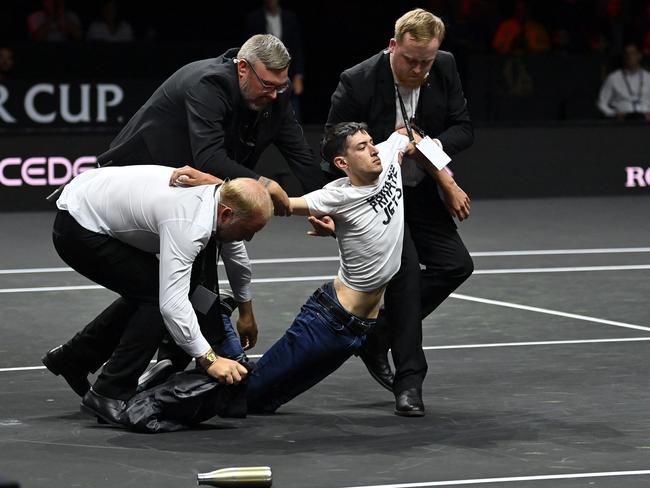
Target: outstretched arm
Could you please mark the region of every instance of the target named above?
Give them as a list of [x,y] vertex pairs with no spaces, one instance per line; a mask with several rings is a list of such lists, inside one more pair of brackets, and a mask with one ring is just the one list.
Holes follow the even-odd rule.
[[309,207],[306,200],[302,197],[290,197],[289,200],[292,214],[307,216],[310,215]]
[[311,215],[306,199],[302,197],[291,197],[290,201],[292,213],[298,215],[307,215],[309,223],[313,226],[313,230],[308,230],[307,234],[311,236],[331,236],[335,237],[335,231],[336,229],[334,221],[331,217],[326,215],[319,218]]

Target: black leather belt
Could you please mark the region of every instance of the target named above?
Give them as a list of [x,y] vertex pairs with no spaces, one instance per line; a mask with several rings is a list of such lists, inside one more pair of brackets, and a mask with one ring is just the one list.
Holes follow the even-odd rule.
[[319,287],[314,294],[314,297],[316,301],[327,309],[332,316],[357,336],[361,336],[367,334],[375,321],[367,322],[344,310],[339,303],[338,303]]

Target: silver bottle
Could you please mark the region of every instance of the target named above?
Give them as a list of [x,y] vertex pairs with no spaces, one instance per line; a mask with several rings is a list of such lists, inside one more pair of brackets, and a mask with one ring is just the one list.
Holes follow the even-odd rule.
[[271,467],[235,467],[218,469],[211,472],[197,474],[197,481],[198,485],[214,486],[220,488],[269,488],[272,484],[272,476]]

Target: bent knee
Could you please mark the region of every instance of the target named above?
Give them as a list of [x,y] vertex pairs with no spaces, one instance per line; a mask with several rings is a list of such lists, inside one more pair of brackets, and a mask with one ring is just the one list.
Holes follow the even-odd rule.
[[454,272],[458,279],[459,279],[463,282],[473,274],[474,270],[474,263],[469,253],[467,253],[459,263],[459,265]]
[[458,286],[468,279],[472,274],[474,270],[474,263],[468,252],[456,259],[452,262],[448,262],[441,266],[428,266],[424,269],[422,271],[423,276],[432,279],[441,279],[451,283],[453,282],[455,286]]

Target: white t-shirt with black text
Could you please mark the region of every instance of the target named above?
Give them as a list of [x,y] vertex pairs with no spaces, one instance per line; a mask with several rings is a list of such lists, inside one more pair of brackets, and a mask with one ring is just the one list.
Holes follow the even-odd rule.
[[399,154],[408,144],[408,137],[394,132],[387,140],[377,145],[383,169],[376,184],[367,186],[353,186],[348,177],[338,179],[328,184],[323,188],[305,195],[310,212],[314,216],[330,215],[335,222],[340,258],[338,277],[349,288],[363,292],[373,291],[387,284],[400,267],[404,226],[402,178],[399,162]]

